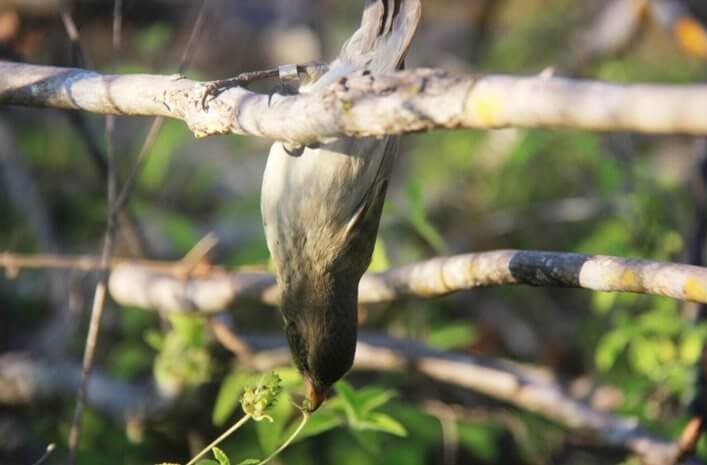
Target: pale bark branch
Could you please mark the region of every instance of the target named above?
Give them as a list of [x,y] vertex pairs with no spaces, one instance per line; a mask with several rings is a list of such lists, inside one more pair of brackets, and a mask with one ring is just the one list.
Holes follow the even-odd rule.
[[[446,257],[441,257],[379,273],[366,273],[359,284],[359,302],[364,304],[388,302],[406,298],[425,298],[441,296],[464,290],[494,285],[519,284],[547,287],[565,287],[614,292],[629,292],[657,295],[698,302],[707,302],[707,268],[689,265],[605,256],[592,256],[572,253],[502,250]],[[170,312],[217,312],[239,301],[259,301],[269,304],[277,304],[278,294],[274,277],[270,273],[248,271],[227,273],[222,270],[200,277],[178,276],[125,263],[115,267],[110,280],[110,294],[119,303]]]
[[551,77],[473,76],[452,76],[441,70],[419,69],[374,76],[361,71],[340,79],[321,93],[289,96],[257,94],[241,87],[230,89],[210,99],[205,107],[201,105],[208,84],[190,80],[180,76],[143,75],[106,75],[86,70],[0,62],[0,103],[74,109],[109,114],[159,116],[183,119],[197,136],[231,133],[249,135],[302,144],[321,142],[344,136],[363,137],[416,132],[439,128],[456,128],[547,127],[639,132],[707,134],[707,85],[618,84]]
[[[557,252],[499,250],[437,258],[379,273],[366,273],[359,284],[359,302],[365,304],[389,302],[406,298],[425,298],[441,296],[465,290],[496,285],[521,284],[544,287],[563,287],[612,292],[629,292],[663,296],[707,304],[707,267],[607,256]],[[228,271],[221,267],[196,263],[185,259],[174,262],[147,261],[113,258],[109,264],[112,269],[109,287],[112,296],[118,303],[169,312],[192,312],[215,313],[241,301],[255,301],[273,305],[278,303],[278,291],[274,276],[268,272],[247,270]],[[77,257],[41,256],[1,253],[0,264],[12,276],[24,268],[65,268],[87,270],[101,269],[99,259],[88,256]]]
[[[81,364],[67,360],[47,360],[25,353],[7,352],[0,355],[0,405],[35,405],[39,401],[60,397],[73,397],[80,383],[81,373]],[[89,405],[108,414],[113,420],[121,422],[125,420],[142,419],[168,408],[172,401],[167,398],[159,396],[151,386],[132,384],[115,380],[98,370],[92,374],[87,386],[87,400]]]
[[556,380],[545,379],[515,364],[496,360],[486,360],[473,356],[438,352],[416,343],[401,341],[397,343],[387,338],[385,342],[373,340],[358,343],[355,367],[388,371],[405,369],[411,367],[433,379],[467,388],[510,404],[524,410],[534,412],[571,430],[587,433],[594,438],[597,444],[620,447],[637,456],[644,465],[673,465],[681,451],[677,443],[656,437],[644,430],[636,420],[596,410],[584,403],[573,398],[558,385]]

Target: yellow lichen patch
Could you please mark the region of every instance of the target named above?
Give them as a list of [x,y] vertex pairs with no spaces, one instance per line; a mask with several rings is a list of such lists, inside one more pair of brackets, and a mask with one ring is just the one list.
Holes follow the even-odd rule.
[[473,97],[472,106],[475,117],[483,124],[489,126],[497,126],[500,122],[500,116],[502,109],[502,97],[495,93],[482,91]]
[[679,43],[686,51],[703,59],[707,59],[707,32],[700,22],[691,17],[682,17],[677,22],[675,26],[675,34]]
[[635,272],[631,270],[627,270],[622,273],[620,278],[621,286],[628,290],[637,290],[640,286],[641,282]]
[[697,279],[693,277],[686,278],[685,284],[683,289],[686,299],[692,301],[696,302],[707,303],[707,288],[704,283]]
[[423,86],[418,83],[413,83],[415,84],[410,85],[405,88],[406,92],[411,95],[418,95],[421,93],[422,87]]

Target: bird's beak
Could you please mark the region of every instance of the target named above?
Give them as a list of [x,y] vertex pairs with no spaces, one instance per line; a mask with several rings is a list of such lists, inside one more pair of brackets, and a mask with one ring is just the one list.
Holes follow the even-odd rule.
[[324,401],[327,395],[327,390],[321,391],[316,388],[314,383],[309,376],[305,374],[304,377],[306,399],[310,402],[308,407],[310,412],[317,410]]

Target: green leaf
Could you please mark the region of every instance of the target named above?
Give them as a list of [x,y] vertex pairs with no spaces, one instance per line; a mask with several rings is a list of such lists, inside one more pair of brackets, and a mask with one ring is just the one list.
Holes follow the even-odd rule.
[[380,440],[381,436],[374,431],[366,430],[355,430],[354,428],[351,432],[353,436],[362,448],[371,453],[378,456],[381,452]]
[[670,336],[678,333],[683,329],[685,325],[679,314],[676,307],[670,308],[657,308],[642,314],[634,323],[644,333],[652,333]]
[[239,371],[234,371],[227,376],[222,383],[218,394],[212,414],[212,421],[215,426],[222,426],[235,410],[240,402],[240,397],[246,385],[250,382],[253,375]]
[[422,184],[416,180],[410,180],[407,185],[407,196],[410,207],[409,221],[415,229],[435,250],[439,254],[449,254],[449,248],[444,240],[442,236],[429,220],[426,213],[422,191]]
[[361,412],[368,413],[382,406],[396,396],[395,391],[373,387],[365,388],[360,390],[357,397],[357,402],[360,406]]
[[468,346],[476,339],[478,335],[473,326],[468,323],[454,322],[431,330],[426,339],[427,343],[433,347],[442,350],[446,350]]
[[692,330],[683,337],[680,346],[680,357],[683,363],[692,364],[697,362],[701,355],[703,342],[703,335],[698,331]]
[[424,444],[428,447],[435,447],[442,439],[438,419],[422,411],[418,408],[402,402],[392,402],[389,407],[391,412],[406,428],[409,432],[410,436],[414,436],[416,444]]
[[598,313],[603,314],[607,314],[611,309],[616,301],[617,293],[605,292],[594,292],[591,296],[593,303],[593,309]]
[[279,368],[277,373],[280,378],[280,383],[282,387],[297,387],[302,385],[302,377],[298,370],[293,367],[288,368]]
[[356,394],[352,387],[345,381],[341,380],[336,383],[336,389],[339,396],[343,402],[343,407],[349,422],[357,421],[360,417],[360,411],[357,402]]
[[172,314],[168,317],[172,326],[174,336],[178,338],[185,344],[198,347],[204,345],[204,339],[205,325],[202,319],[192,315]]
[[219,465],[219,463],[213,460],[209,459],[201,459],[195,464],[198,465]]
[[237,465],[255,465],[261,462],[260,461],[259,459],[255,459],[249,458],[250,459],[246,459],[238,463]]
[[654,345],[655,340],[647,338],[642,335],[638,335],[633,338],[629,347],[629,351],[630,359],[635,369],[654,380],[662,374],[660,363],[657,356]]
[[168,183],[167,177],[172,172],[169,168],[175,154],[180,153],[180,150],[185,144],[187,133],[186,129],[171,121],[166,121],[162,129],[140,172],[140,185],[151,190],[158,190]]
[[498,456],[500,452],[497,446],[500,433],[499,429],[493,426],[487,425],[473,424],[459,421],[458,426],[459,442],[465,446],[486,463],[494,463],[498,461]]
[[151,347],[155,350],[158,351],[162,350],[164,343],[164,337],[163,333],[157,330],[151,329],[145,332],[144,337],[145,342]]
[[126,379],[134,378],[142,371],[150,368],[150,361],[152,354],[141,345],[136,344],[131,341],[124,341],[115,346],[110,352],[108,362],[111,373],[119,378]]
[[286,392],[280,394],[277,401],[268,411],[273,420],[272,422],[266,421],[261,421],[256,423],[256,430],[259,442],[264,453],[269,454],[277,449],[287,436],[283,434],[292,415],[294,409],[290,395]]
[[370,413],[366,423],[372,425],[372,429],[401,437],[407,437],[407,431],[403,425],[388,415],[379,412]]
[[[345,424],[343,418],[336,412],[332,410],[325,410],[323,407],[310,417],[308,422],[293,442],[297,442],[310,437],[319,435]],[[294,431],[298,424],[292,424],[288,429],[285,437],[289,437]]]
[[162,218],[164,221],[162,224],[168,238],[174,244],[176,248],[184,253],[188,252],[200,238],[200,234],[194,222],[187,216],[180,213],[172,213],[164,210]]
[[599,341],[596,352],[595,358],[595,362],[599,370],[607,371],[613,367],[618,357],[623,351],[630,340],[630,332],[618,329],[608,333]]
[[217,447],[212,447],[212,452],[217,461],[218,461],[219,465],[230,465],[230,460],[226,454],[219,448]]
[[173,37],[174,30],[166,21],[149,25],[135,35],[135,43],[140,52],[147,54],[152,54],[159,53],[169,47]]
[[376,240],[375,244],[370,265],[369,266],[368,271],[373,272],[382,272],[387,270],[390,268],[390,264],[386,250],[385,243],[380,237]]

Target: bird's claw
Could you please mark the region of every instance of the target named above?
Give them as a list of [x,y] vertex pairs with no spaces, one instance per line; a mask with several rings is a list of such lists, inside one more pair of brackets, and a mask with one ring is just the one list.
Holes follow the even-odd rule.
[[200,102],[202,110],[207,111],[207,100],[210,97],[214,98],[224,91],[230,88],[241,86],[247,82],[237,77],[233,78],[214,81],[207,84],[206,88],[205,88]]

